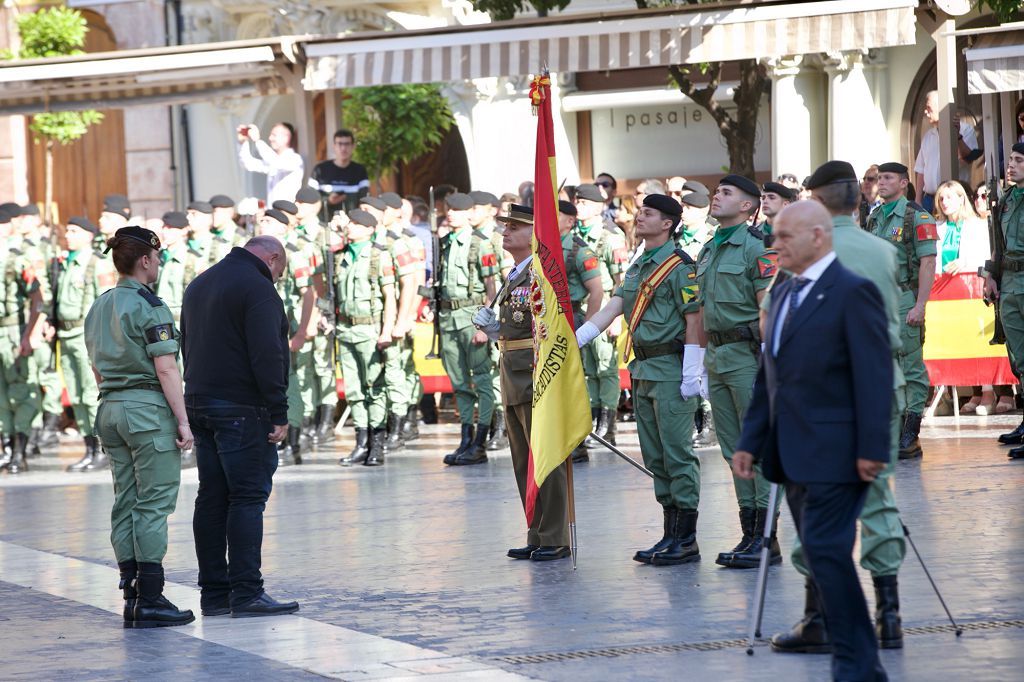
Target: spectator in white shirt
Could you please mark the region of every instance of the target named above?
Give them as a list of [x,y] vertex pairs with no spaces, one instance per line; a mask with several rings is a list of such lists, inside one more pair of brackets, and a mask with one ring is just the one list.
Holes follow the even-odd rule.
[[[939,112],[937,91],[931,91],[926,96],[924,111],[924,118],[931,126],[923,135],[915,166],[915,186],[921,194],[921,205],[929,212],[934,211],[934,197],[939,185],[950,178],[944,178],[940,167],[939,148]],[[977,137],[972,125],[959,119],[959,114],[955,114],[954,127],[958,132],[957,151],[960,162],[960,176],[967,175],[969,180],[969,162],[965,162],[966,158],[978,149]]]
[[259,129],[253,124],[239,126],[237,130],[239,145],[239,160],[247,171],[267,174],[267,191],[266,202],[268,206],[279,200],[292,201],[301,187],[304,173],[304,165],[302,157],[295,151],[296,139],[294,127],[285,121],[273,125],[266,142],[261,139]]

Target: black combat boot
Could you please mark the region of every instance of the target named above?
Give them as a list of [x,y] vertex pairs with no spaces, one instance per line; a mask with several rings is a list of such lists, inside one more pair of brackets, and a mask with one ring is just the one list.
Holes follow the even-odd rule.
[[633,399],[630,390],[623,390],[620,394],[620,398],[617,411],[614,416],[623,422],[635,422],[635,415]]
[[652,558],[655,553],[663,551],[669,547],[673,541],[674,528],[678,511],[675,507],[663,507],[664,520],[663,537],[657,543],[647,550],[640,550],[635,553],[633,560],[641,563],[650,564]]
[[288,435],[288,439],[292,461],[297,465],[302,465],[302,458],[301,454],[303,448],[302,444],[301,431],[296,429],[289,429]]
[[420,410],[422,414],[423,424],[438,424],[438,413],[434,395],[426,392],[420,400]]
[[922,450],[919,439],[919,435],[922,417],[920,413],[907,412],[899,442],[899,448],[898,458],[902,460],[918,458],[922,456]]
[[32,428],[29,435],[29,441],[27,455],[32,458],[41,456],[41,449],[42,429],[38,428]]
[[398,450],[402,447],[403,443],[401,436],[401,424],[402,416],[394,413],[388,413],[386,429],[385,448],[389,452]]
[[191,610],[180,610],[163,596],[164,578],[163,566],[159,563],[139,562],[136,589],[138,593],[132,621],[125,621],[125,628],[149,628],[184,625],[193,622],[195,618]]
[[339,459],[338,464],[342,466],[350,466],[354,464],[364,463],[369,453],[369,429],[364,427],[356,427],[355,432],[355,446],[351,452],[345,457]]
[[[759,568],[764,540],[764,533],[768,515],[768,510],[758,508],[756,512],[751,542],[743,549],[734,553],[730,561],[725,566],[732,568]],[[777,538],[777,529],[778,515],[776,514],[770,531],[769,564],[774,565],[780,564],[782,560],[781,550]]]
[[334,426],[334,410],[335,406],[331,405],[320,405],[318,412],[318,420],[315,435],[315,442],[319,445],[335,440]]
[[715,563],[722,566],[728,566],[735,555],[745,550],[753,538],[753,534],[756,515],[756,509],[741,507],[739,510],[739,516],[742,532],[742,537],[739,543],[729,552],[723,552],[718,555]]
[[771,639],[772,649],[779,652],[823,654],[831,653],[832,649],[816,587],[810,578],[805,578],[805,607],[803,619],[794,626],[790,631],[774,635]]
[[574,449],[571,454],[571,461],[574,463],[581,463],[589,461],[589,454],[586,447],[582,443]]
[[468,448],[455,456],[452,462],[453,465],[471,465],[484,463],[488,460],[485,447],[488,428],[486,424],[477,424],[475,435]]
[[41,447],[52,447],[59,445],[60,423],[61,414],[48,413],[44,413],[42,431],[39,443]]
[[123,610],[123,619],[125,628],[132,628],[130,624],[134,619],[134,613],[138,597],[138,593],[136,587],[136,581],[138,570],[138,564],[134,559],[118,563],[120,575],[119,589],[121,589],[125,603]]
[[505,416],[504,411],[495,411],[491,436],[485,446],[487,451],[492,451],[507,448],[509,444],[506,428]]
[[470,447],[474,439],[474,429],[472,424],[461,424],[461,440],[459,445],[456,450],[444,456],[444,463],[450,465],[454,463],[454,459],[463,452]]
[[899,649],[903,647],[903,634],[899,609],[898,579],[896,575],[873,577],[876,598],[875,623],[876,634],[880,647],[884,649]]
[[1021,446],[1010,449],[1007,454],[1009,459],[1013,460],[1020,459],[1024,458],[1024,446]]
[[612,445],[617,445],[616,439],[617,429],[616,414],[614,409],[608,409],[608,420],[607,429],[604,436],[605,440]]
[[366,466],[381,466],[384,464],[386,449],[385,442],[387,437],[387,433],[383,427],[379,429],[373,429],[371,434],[369,452],[364,464]]
[[1012,431],[998,436],[998,443],[1006,445],[1019,445],[1024,444],[1024,421]]
[[698,515],[698,511],[694,509],[677,509],[676,514],[676,519],[673,530],[673,536],[671,544],[664,550],[654,553],[651,560],[652,565],[675,565],[693,562],[700,560],[699,547],[696,540],[696,530]]
[[420,438],[419,427],[419,406],[414,404],[409,407],[402,425],[402,436],[406,443]]
[[23,433],[16,433],[14,437],[13,448],[13,455],[10,461],[6,466],[7,472],[11,475],[15,475],[28,471],[27,456],[28,436]]
[[95,436],[84,436],[85,455],[77,462],[67,467],[66,471],[71,472],[78,472],[85,471],[87,466],[91,463],[98,450],[98,443]]
[[97,436],[89,436],[93,441],[93,449],[94,453],[92,459],[83,467],[82,471],[87,472],[110,469],[109,458]]
[[593,432],[598,436],[608,441],[607,434],[610,427],[609,420],[615,418],[610,414],[610,410],[602,406],[598,411],[597,422]]
[[0,465],[0,470],[6,470],[13,458],[13,438],[3,434],[0,438]]

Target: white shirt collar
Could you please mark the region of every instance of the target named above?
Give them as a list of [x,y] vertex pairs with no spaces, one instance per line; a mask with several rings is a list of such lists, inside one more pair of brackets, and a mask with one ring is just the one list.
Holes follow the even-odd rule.
[[532,260],[532,253],[522,261],[516,264],[514,268],[510,272],[508,276],[508,281],[510,282],[516,279],[531,262]]
[[830,252],[806,268],[802,274],[796,276],[809,280],[811,285],[819,279],[824,272],[832,263],[836,259],[836,255],[834,251]]

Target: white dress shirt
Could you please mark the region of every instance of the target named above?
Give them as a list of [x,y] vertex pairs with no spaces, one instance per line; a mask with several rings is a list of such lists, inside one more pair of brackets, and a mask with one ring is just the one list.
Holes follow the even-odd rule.
[[528,267],[532,260],[532,254],[514,266],[508,275],[507,282],[511,283],[515,279],[519,276],[526,267]]
[[[830,252],[806,268],[798,277],[808,280],[807,284],[797,293],[797,308],[802,305],[811,289],[824,272],[836,259],[835,251]],[[789,293],[781,303],[779,307],[773,330],[773,337],[772,341],[773,355],[777,355],[780,344],[783,324],[791,304],[790,299],[793,294]]]
[[263,139],[255,141],[256,155],[253,154],[248,140],[240,144],[239,159],[243,167],[250,172],[267,174],[267,206],[278,200],[294,201],[295,195],[302,186],[304,171],[304,163],[300,154],[290,147],[283,150],[278,154]]

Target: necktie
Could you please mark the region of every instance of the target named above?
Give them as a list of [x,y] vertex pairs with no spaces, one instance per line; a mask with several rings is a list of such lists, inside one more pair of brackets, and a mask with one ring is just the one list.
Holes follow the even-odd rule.
[[794,316],[799,306],[799,294],[802,289],[812,281],[810,279],[802,277],[797,277],[793,279],[788,301],[788,308],[783,323],[782,330],[784,331]]

